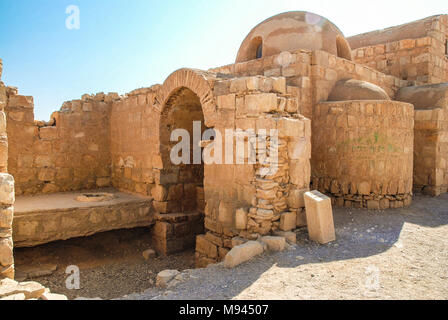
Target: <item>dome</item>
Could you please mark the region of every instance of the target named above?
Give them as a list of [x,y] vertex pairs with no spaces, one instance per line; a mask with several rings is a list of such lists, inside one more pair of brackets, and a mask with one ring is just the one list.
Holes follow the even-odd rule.
[[298,12],[288,12],[274,16],[264,21],[258,25],[247,35],[240,48],[237,57],[236,62],[243,62],[252,60],[263,57],[276,55],[284,51],[290,51],[302,49],[314,51],[315,50],[321,50],[346,59],[351,60],[352,58],[350,45],[341,32],[335,25],[325,18],[312,13],[296,11]]
[[333,88],[329,96],[328,101],[339,101],[362,100],[391,100],[387,93],[383,89],[376,85],[365,81],[356,80],[352,79],[338,81]]

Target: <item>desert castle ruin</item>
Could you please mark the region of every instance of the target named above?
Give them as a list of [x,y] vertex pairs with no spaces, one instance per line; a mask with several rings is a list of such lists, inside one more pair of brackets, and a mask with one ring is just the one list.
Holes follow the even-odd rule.
[[[0,221],[0,277],[14,277],[13,246],[30,246],[117,229],[147,226],[158,252],[168,254],[196,246],[196,266],[201,267],[222,260],[233,246],[235,237],[249,240],[281,230],[288,231],[306,225],[304,191],[317,190],[331,197],[334,206],[373,209],[399,208],[411,204],[414,191],[436,196],[448,190],[448,15],[440,15],[399,26],[346,38],[336,26],[323,17],[308,12],[288,12],[270,18],[256,26],[243,41],[234,64],[207,70],[180,69],[172,73],[163,84],[135,90],[123,96],[114,93],[85,95],[80,99],[66,102],[47,122],[34,120],[33,97],[20,95],[17,89],[0,83]],[[246,162],[172,164],[170,153],[175,144],[170,137],[174,129],[184,129],[193,136],[195,122],[200,124],[201,131],[253,130],[255,135],[244,140],[248,151],[256,161]],[[279,133],[275,143],[277,171],[266,171],[264,160],[273,149],[274,142],[268,137],[261,137],[260,130],[275,130]],[[211,138],[197,141],[202,148],[227,142]],[[263,152],[253,146],[255,141],[264,146]]]

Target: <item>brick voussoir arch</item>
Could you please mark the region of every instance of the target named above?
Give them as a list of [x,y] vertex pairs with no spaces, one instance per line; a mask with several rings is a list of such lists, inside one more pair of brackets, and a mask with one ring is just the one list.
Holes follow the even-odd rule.
[[215,124],[216,116],[216,103],[213,91],[213,83],[218,80],[216,74],[196,69],[183,68],[174,72],[166,79],[164,83],[158,91],[157,95],[157,103],[156,107],[161,115],[162,114],[172,94],[181,88],[187,88],[194,92],[199,97],[204,115],[205,125],[212,128]]

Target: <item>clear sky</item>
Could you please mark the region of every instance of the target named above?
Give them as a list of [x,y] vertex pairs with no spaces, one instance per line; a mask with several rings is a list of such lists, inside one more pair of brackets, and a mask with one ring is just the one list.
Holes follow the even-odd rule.
[[[144,87],[163,82],[170,73],[182,67],[206,69],[233,63],[242,40],[253,27],[270,16],[287,11],[309,11],[322,15],[334,23],[348,36],[404,23],[441,13],[448,13],[448,0],[374,0],[370,1],[356,0],[202,0],[181,1],[177,0],[154,1],[146,0],[0,0],[0,56],[3,60],[3,81],[6,85],[18,87],[21,94],[34,96],[36,119],[47,120],[52,111],[58,110],[64,101],[80,98],[83,93],[112,92],[125,93],[137,88]],[[80,30],[66,28],[66,7],[74,4],[80,8]]]

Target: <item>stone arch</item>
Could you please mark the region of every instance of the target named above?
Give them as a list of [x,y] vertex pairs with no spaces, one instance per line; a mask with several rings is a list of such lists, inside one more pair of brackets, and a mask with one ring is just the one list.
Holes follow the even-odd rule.
[[[155,209],[161,213],[180,212],[202,211],[198,204],[194,205],[194,200],[197,199],[196,189],[203,189],[204,181],[204,165],[201,160],[200,163],[194,163],[193,150],[194,141],[193,136],[193,120],[201,123],[201,135],[207,129],[214,126],[216,121],[216,105],[213,90],[213,84],[217,79],[215,74],[199,70],[189,69],[180,69],[170,75],[159,89],[155,98],[154,106],[159,116],[158,133],[159,137],[160,175],[156,183],[163,192],[162,202],[167,202],[161,210]],[[170,141],[171,132],[175,129],[185,129],[190,135],[190,164],[174,164],[170,159],[171,150],[178,143]]]
[[181,88],[187,88],[197,95],[201,104],[204,115],[205,125],[208,127],[214,127],[216,120],[216,104],[213,92],[213,84],[216,79],[214,74],[200,70],[184,68],[176,71],[169,76],[159,90],[156,99],[156,108],[159,108],[159,113],[161,114],[166,106],[168,101],[175,92]]

